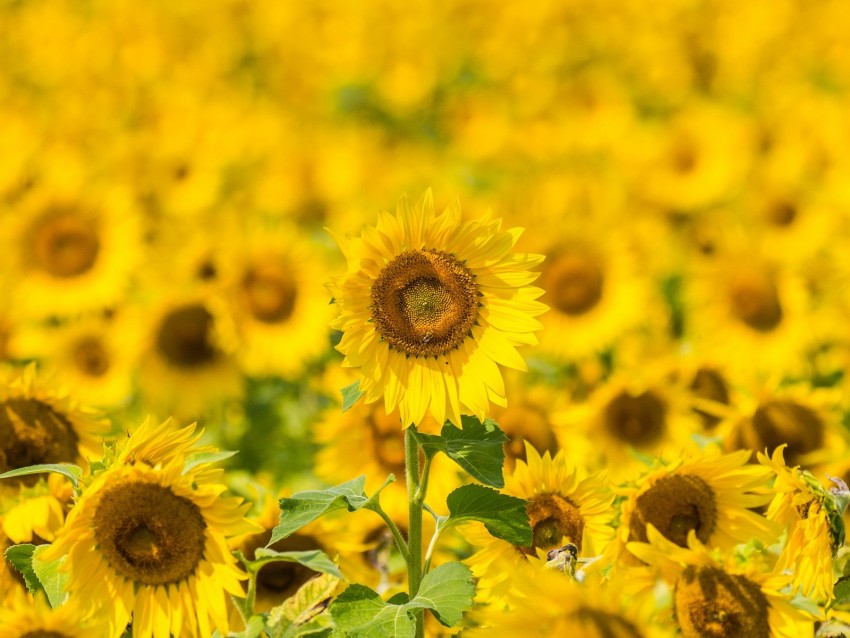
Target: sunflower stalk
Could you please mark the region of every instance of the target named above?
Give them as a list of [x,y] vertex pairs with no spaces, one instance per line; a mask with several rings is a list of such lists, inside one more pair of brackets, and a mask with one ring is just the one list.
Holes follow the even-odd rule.
[[[409,595],[412,600],[417,594],[423,577],[422,548],[423,507],[427,486],[427,480],[430,463],[427,457],[424,467],[420,468],[420,447],[416,434],[416,427],[412,425],[405,430],[405,463],[409,512],[408,541],[407,545],[408,553],[407,560]],[[424,638],[424,618],[422,610],[416,610],[414,615],[416,624],[416,638]]]

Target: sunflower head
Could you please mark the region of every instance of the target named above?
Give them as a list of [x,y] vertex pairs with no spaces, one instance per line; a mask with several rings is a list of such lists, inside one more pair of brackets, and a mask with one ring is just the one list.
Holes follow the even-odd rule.
[[435,214],[430,190],[412,208],[404,195],[400,200],[396,215],[382,214],[376,227],[365,227],[360,238],[337,239],[349,262],[348,273],[331,285],[340,314],[332,326],[344,332],[338,348],[346,356],[345,365],[361,369],[360,387],[369,403],[383,396],[387,414],[399,407],[404,425],[420,423],[428,410],[440,424],[447,415],[459,423],[461,413],[471,413],[483,419],[491,402],[505,405],[504,384],[498,364],[523,369],[525,364],[516,352],[516,345],[536,343],[534,333],[541,326],[533,317],[546,309],[536,298],[543,292],[528,285],[538,276],[528,269],[541,262],[542,256],[513,254],[512,250],[521,230],[501,231],[501,221],[487,218],[462,223],[458,203],[453,203],[440,216]]

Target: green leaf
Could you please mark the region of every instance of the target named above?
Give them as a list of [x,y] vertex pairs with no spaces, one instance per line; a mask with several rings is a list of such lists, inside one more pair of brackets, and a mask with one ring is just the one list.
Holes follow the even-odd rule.
[[468,567],[458,562],[451,562],[439,566],[424,576],[419,591],[413,599],[406,602],[404,596],[396,595],[387,602],[383,601],[378,593],[365,586],[357,584],[349,586],[330,606],[330,612],[338,628],[352,638],[366,637],[383,638],[412,638],[415,634],[415,620],[414,613],[416,609],[429,609],[443,625],[452,626],[460,622],[463,612],[471,607],[475,589],[472,574]]
[[27,590],[34,595],[39,591],[43,591],[43,588],[32,566],[33,557],[36,547],[32,544],[20,544],[8,547],[4,553],[6,558],[24,578]]
[[56,560],[50,561],[44,561],[40,556],[48,549],[49,545],[41,545],[36,548],[32,557],[32,567],[42,586],[46,594],[51,607],[56,608],[65,601],[66,595],[65,587],[68,579],[68,573],[60,569],[65,560],[64,556]]
[[837,605],[843,605],[850,602],[850,577],[846,576],[842,576],[835,582],[833,592],[834,599],[831,601],[827,607],[828,610]]
[[312,490],[296,493],[292,497],[280,499],[279,503],[281,511],[280,522],[273,530],[272,535],[266,547],[290,535],[299,529],[320,517],[331,512],[345,508],[352,512],[358,510],[368,503],[369,499],[364,492],[365,476],[360,477],[325,490]]
[[76,488],[83,471],[79,466],[68,463],[59,463],[57,464],[48,464],[34,465],[20,468],[0,474],[0,479],[49,472],[55,472],[68,477]]
[[462,618],[462,613],[472,607],[475,588],[472,573],[467,566],[459,562],[451,562],[440,565],[426,574],[421,582],[418,594],[414,598],[408,605],[417,605],[431,610],[442,624],[450,627],[456,625]]
[[439,436],[417,433],[416,435],[424,452],[430,457],[439,452],[443,452],[478,480],[487,485],[500,488],[504,486],[502,471],[504,460],[504,451],[503,444],[509,439],[493,420],[487,419],[482,423],[476,417],[462,416],[462,429],[446,421]]
[[341,389],[341,393],[343,399],[342,412],[346,412],[348,410],[365,394],[359,389],[360,382],[359,380]]
[[529,521],[525,500],[500,493],[496,490],[479,485],[469,484],[453,490],[446,499],[450,514],[445,525],[455,524],[473,520],[483,522],[486,528],[494,537],[507,541],[516,546],[525,547],[532,545],[533,533]]
[[235,456],[239,452],[235,451],[222,450],[213,452],[201,452],[189,455],[186,458],[182,474],[185,475],[197,466],[208,463],[212,464]]
[[261,635],[265,627],[264,618],[260,615],[252,615],[249,619],[244,630],[236,633],[232,632],[228,634],[228,638],[256,638]]
[[329,558],[327,554],[320,550],[293,551],[281,552],[266,548],[258,548],[255,553],[255,558],[249,564],[257,567],[274,562],[295,562],[315,571],[331,575],[343,581],[344,577],[334,562]]
[[294,638],[298,636],[315,635],[325,630],[331,623],[329,615],[325,612],[328,603],[335,591],[340,580],[327,574],[323,574],[308,581],[298,589],[295,594],[287,599],[280,605],[270,610],[268,618],[268,632],[271,638]]

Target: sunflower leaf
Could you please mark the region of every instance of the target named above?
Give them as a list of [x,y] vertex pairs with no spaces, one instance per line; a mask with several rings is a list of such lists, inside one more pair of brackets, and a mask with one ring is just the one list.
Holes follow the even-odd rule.
[[[265,627],[264,619],[262,615],[253,615],[247,620],[246,627],[242,632],[232,632],[227,634],[227,638],[256,638],[261,635]],[[216,631],[213,636],[220,635]]]
[[445,521],[445,526],[474,520],[482,522],[491,535],[517,546],[526,547],[532,545],[532,530],[530,526],[525,500],[507,495],[490,488],[479,485],[469,484],[456,489],[447,496],[447,503],[450,515]]
[[182,474],[185,475],[198,466],[204,464],[212,464],[232,457],[238,453],[237,451],[220,450],[213,452],[201,452],[189,455],[186,458]]
[[299,588],[297,592],[269,612],[267,627],[270,638],[294,638],[298,636],[313,635],[327,631],[331,623],[331,618],[325,611],[330,600],[340,580],[328,574],[323,574],[308,581]]
[[28,591],[34,595],[38,592],[44,589],[34,570],[32,565],[33,557],[36,547],[32,544],[20,544],[8,547],[5,552],[5,557],[23,577]]
[[4,473],[0,474],[0,479],[50,472],[55,472],[68,477],[76,488],[83,471],[79,466],[68,463],[59,463],[55,464],[44,464],[28,466],[8,471]]
[[850,602],[850,577],[846,576],[842,576],[835,582],[833,592],[834,599],[831,601],[827,607],[828,610],[837,605],[842,605]]
[[32,568],[35,574],[38,578],[46,594],[51,607],[56,608],[65,601],[66,595],[65,587],[68,579],[68,572],[61,571],[61,567],[65,560],[64,556],[56,560],[50,561],[45,561],[41,558],[41,554],[48,549],[48,545],[37,546],[32,557]]
[[299,529],[324,515],[337,510],[346,508],[352,512],[361,508],[371,500],[364,493],[365,476],[361,476],[354,479],[324,490],[312,490],[296,493],[292,497],[280,499],[279,504],[281,511],[279,524],[273,529],[271,537],[266,548],[278,541],[289,536]]
[[342,412],[345,412],[351,408],[364,394],[360,389],[360,380],[353,382],[352,384],[341,389],[342,398],[343,398]]
[[474,477],[487,485],[500,488],[504,486],[502,471],[504,460],[504,451],[503,444],[509,440],[494,420],[487,419],[482,423],[476,417],[462,416],[462,429],[447,421],[444,425],[439,436],[417,433],[416,436],[425,454],[432,457],[439,452],[443,452]]
[[463,612],[471,607],[475,590],[471,570],[460,562],[451,562],[439,566],[427,574],[422,580],[418,594],[408,602],[403,596],[396,595],[387,602],[383,601],[378,593],[363,585],[356,584],[348,587],[330,606],[330,612],[338,629],[351,638],[369,637],[382,638],[413,638],[416,624],[414,614],[416,609],[429,609],[442,624],[452,627],[461,620]]
[[266,564],[274,562],[296,562],[314,571],[331,575],[344,581],[344,577],[336,565],[327,554],[320,550],[293,551],[281,552],[266,548],[260,548],[255,551],[255,560],[249,561],[249,565],[258,569]]

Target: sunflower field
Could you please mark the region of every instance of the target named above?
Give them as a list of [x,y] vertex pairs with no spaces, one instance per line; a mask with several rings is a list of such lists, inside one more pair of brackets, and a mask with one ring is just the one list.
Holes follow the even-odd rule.
[[850,488],[850,11],[842,0],[410,0],[145,0],[0,0],[0,638],[373,638],[575,636],[594,638],[850,638]]

